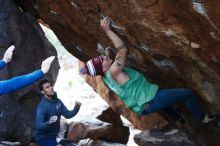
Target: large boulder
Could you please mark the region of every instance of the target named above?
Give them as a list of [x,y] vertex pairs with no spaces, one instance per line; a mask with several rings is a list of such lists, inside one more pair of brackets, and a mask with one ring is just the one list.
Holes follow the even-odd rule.
[[[0,38],[4,38],[4,41],[0,41],[0,56],[2,56],[10,44],[15,44],[15,49],[12,61],[5,68],[1,70],[0,80],[11,78],[16,76],[29,73],[35,70],[40,69],[41,62],[48,57],[52,55],[57,55],[56,51],[46,38],[41,28],[37,22],[35,18],[28,13],[23,11],[11,0],[0,0]],[[35,114],[36,107],[41,96],[37,88],[38,82],[30,86],[17,91],[11,94],[5,95],[0,97],[0,141],[4,140],[17,141],[24,143],[28,143],[31,139],[33,135]],[[53,63],[50,71],[47,76],[52,82],[55,82],[59,67],[57,58]]]
[[[220,43],[220,37],[219,33],[220,23],[219,11],[220,5],[220,1],[200,0],[152,0],[144,1],[136,0],[124,1],[114,0],[110,1],[96,0],[68,0],[64,1],[44,0],[15,0],[23,10],[31,12],[35,17],[40,18],[48,24],[53,30],[66,48],[75,56],[83,61],[87,61],[91,57],[98,55],[96,48],[98,42],[105,46],[110,45],[109,40],[100,27],[100,16],[107,15],[111,17],[114,22],[114,29],[122,38],[128,47],[130,55],[128,57],[128,66],[132,67],[143,73],[150,81],[160,84],[160,88],[183,87],[191,87],[199,96],[199,100],[203,105],[203,107],[207,112],[216,113],[220,112],[220,101],[219,97],[220,83],[220,53],[219,49]],[[190,123],[186,130],[198,143],[198,145],[215,145],[220,142],[219,136],[220,132],[219,128],[209,128],[208,132],[202,127],[195,123],[187,112],[186,115],[187,123]],[[120,102],[114,102],[110,99],[117,99],[112,96],[108,96],[105,99],[113,108],[117,112],[124,115],[134,124],[143,129],[147,128],[146,123],[149,119],[143,120],[137,120],[143,117],[138,117],[127,109],[115,104]]]

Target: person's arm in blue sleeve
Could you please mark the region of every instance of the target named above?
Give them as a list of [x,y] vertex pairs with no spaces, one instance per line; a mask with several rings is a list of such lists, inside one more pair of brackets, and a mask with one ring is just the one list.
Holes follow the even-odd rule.
[[2,60],[0,60],[0,69],[1,69],[6,66],[6,63]]
[[16,77],[13,78],[8,80],[0,81],[0,95],[4,95],[5,94],[10,93],[24,87],[29,85],[38,80],[44,76],[43,72],[40,70],[36,70],[38,71],[35,71],[29,74]]
[[49,128],[50,128],[50,126],[49,121],[44,121],[46,115],[45,114],[45,109],[43,105],[39,105],[37,109],[36,118],[36,128],[38,129],[45,130]]
[[66,118],[68,119],[74,117],[79,111],[81,104],[82,103],[76,102],[74,109],[70,111],[70,109],[69,111],[63,103],[62,104],[62,115]]
[[[51,64],[53,61],[55,57],[56,56],[51,56],[44,60],[41,65],[41,70],[38,70],[33,72],[29,74],[16,77],[13,78],[8,80],[0,81],[0,95],[8,94],[9,93],[24,87],[27,86],[40,79],[49,71]],[[10,50],[8,49],[5,54],[9,54],[8,53]]]

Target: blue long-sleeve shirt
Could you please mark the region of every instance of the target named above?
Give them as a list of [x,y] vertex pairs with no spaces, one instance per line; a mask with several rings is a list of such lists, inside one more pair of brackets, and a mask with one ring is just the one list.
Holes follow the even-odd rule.
[[[65,105],[63,104],[61,100],[56,97],[55,96],[53,100],[49,100],[45,97],[42,97],[42,99],[37,108],[36,117],[36,124],[35,139],[37,140],[48,137],[55,137],[58,135],[60,128],[60,119],[62,114],[65,118],[71,118],[75,116],[78,112],[79,110],[80,109],[76,107],[72,110],[71,111],[67,109]],[[51,124],[49,124],[49,121],[51,116],[57,116],[57,121]]]
[[2,60],[0,60],[0,69],[6,66],[6,63]]
[[[27,86],[40,79],[44,76],[43,72],[40,70],[36,70],[38,71],[35,71],[29,74],[15,77],[7,80],[0,81],[0,95],[2,95],[10,93],[26,86]],[[4,67],[6,64],[5,62],[1,60],[0,63],[0,69]]]

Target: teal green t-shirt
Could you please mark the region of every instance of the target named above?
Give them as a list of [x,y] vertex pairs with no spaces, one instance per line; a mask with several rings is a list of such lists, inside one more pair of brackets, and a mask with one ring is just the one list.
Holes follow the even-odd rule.
[[145,103],[150,101],[154,98],[159,87],[157,86],[159,85],[149,83],[142,74],[132,69],[125,67],[123,70],[124,72],[128,74],[129,78],[130,78],[125,84],[121,85],[111,77],[109,69],[106,74],[107,75],[102,78],[105,84],[113,91],[117,94],[127,107],[131,109],[137,113],[137,114],[141,115],[144,109],[144,105]]

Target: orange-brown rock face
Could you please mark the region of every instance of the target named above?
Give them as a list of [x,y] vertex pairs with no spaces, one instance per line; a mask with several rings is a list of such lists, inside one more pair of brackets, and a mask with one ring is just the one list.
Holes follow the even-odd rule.
[[[200,96],[200,100],[203,101],[206,111],[213,112],[218,112],[220,108],[219,92],[220,88],[220,58],[219,43],[220,39],[219,35],[220,21],[219,13],[220,1],[178,0],[150,0],[146,1],[134,0],[113,0],[109,1],[97,0],[67,0],[63,1],[59,0],[40,0],[36,1],[32,0],[16,1],[25,10],[29,11],[38,18],[40,18],[51,27],[66,48],[75,56],[83,61],[87,61],[88,58],[97,55],[96,48],[98,42],[106,46],[111,44],[106,36],[100,28],[99,20],[101,14],[109,15],[115,23],[114,27],[116,32],[122,37],[129,49],[128,65],[142,72],[150,79],[154,82],[159,84],[163,87],[189,87],[194,89]],[[209,143],[218,140],[216,136],[210,136],[205,139],[203,143]],[[198,134],[193,127],[188,128],[190,134]],[[216,134],[218,130],[213,129]],[[131,118],[132,115],[126,115]]]
[[[101,29],[99,22],[101,13],[110,16],[116,25],[115,29],[121,36],[127,45],[130,52],[128,65],[134,67],[147,75],[155,82],[160,84],[165,87],[179,87],[186,86],[194,88],[204,100],[213,105],[215,110],[220,110],[220,102],[218,101],[220,85],[219,86],[220,76],[219,78],[220,53],[218,49],[219,45],[219,34],[218,29],[219,27],[218,14],[217,10],[219,6],[217,1],[200,3],[196,2],[179,0],[179,1],[168,0],[162,1],[157,0],[143,1],[129,0],[131,1],[103,1],[99,0],[83,1],[74,0],[58,1],[49,0],[29,1],[20,2],[21,7],[31,12],[37,17],[39,17],[51,27],[66,48],[76,57],[85,61],[90,57],[97,55],[96,49],[97,43],[101,43],[105,46],[111,44]],[[204,8],[204,13],[201,9]]]

